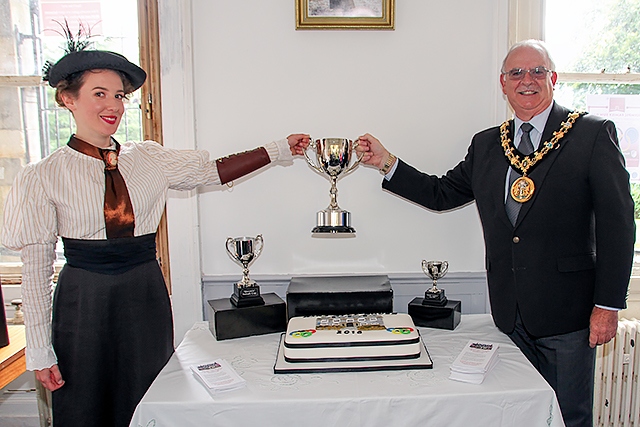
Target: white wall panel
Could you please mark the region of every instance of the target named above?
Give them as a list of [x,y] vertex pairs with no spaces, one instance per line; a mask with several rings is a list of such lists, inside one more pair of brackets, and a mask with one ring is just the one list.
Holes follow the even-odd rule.
[[[396,31],[295,31],[293,2],[259,0],[246,2],[194,1],[194,46],[196,145],[218,156],[248,148],[293,132],[307,132],[316,137],[355,137],[370,131],[400,157],[426,171],[441,174],[464,158],[472,133],[496,124],[495,112],[498,93],[494,33],[495,1],[453,2],[397,1]],[[263,233],[266,248],[253,268],[258,273],[395,272],[420,271],[420,259],[448,259],[454,271],[479,271],[483,269],[483,242],[475,205],[447,214],[431,213],[380,190],[381,175],[373,168],[361,167],[338,181],[338,202],[342,208],[351,211],[357,237],[350,239],[320,239],[311,237],[316,212],[329,205],[329,181],[312,170],[301,157],[288,167],[272,167],[236,183],[233,189],[209,188],[200,193],[200,207],[203,271],[206,275],[238,272],[224,250],[225,238]]]

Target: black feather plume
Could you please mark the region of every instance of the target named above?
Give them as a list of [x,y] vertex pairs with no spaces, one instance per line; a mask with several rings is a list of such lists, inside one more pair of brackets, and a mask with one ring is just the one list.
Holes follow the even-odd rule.
[[46,60],[44,64],[42,70],[42,80],[45,81],[49,81],[49,73],[51,69],[54,64],[50,61]]
[[66,18],[63,24],[58,21],[54,21],[62,28],[62,32],[55,32],[66,38],[66,44],[65,53],[67,54],[85,50],[92,43],[90,39],[92,37],[91,32],[91,28],[87,27],[81,22],[79,22],[77,32],[74,34],[70,28]]
[[[74,34],[70,28],[68,22],[65,17],[64,24],[58,21],[54,20],[61,28],[61,31],[54,31],[65,38],[65,47],[64,49],[65,55],[75,52],[83,51],[84,50],[91,45],[91,28],[87,27],[81,22],[79,22],[77,32]],[[50,61],[46,61],[43,66],[42,72],[43,76],[43,81],[49,81],[49,73],[54,64]]]

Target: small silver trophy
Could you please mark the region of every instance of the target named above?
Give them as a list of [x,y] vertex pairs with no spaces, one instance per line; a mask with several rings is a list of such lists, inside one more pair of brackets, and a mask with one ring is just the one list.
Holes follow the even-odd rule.
[[227,252],[231,258],[243,267],[243,279],[234,285],[234,291],[230,298],[232,304],[238,307],[247,307],[265,304],[264,300],[260,294],[260,289],[258,284],[249,278],[249,267],[261,253],[263,248],[263,239],[261,233],[254,238],[250,237],[227,238],[226,243],[226,248]]
[[437,280],[438,280],[445,276],[448,270],[448,261],[430,261],[422,260],[422,269],[433,281],[432,287],[425,292],[425,296],[422,305],[446,306],[447,300],[444,290],[437,288]]
[[[319,173],[328,175],[331,183],[330,196],[331,198],[329,206],[325,209],[317,213],[317,226],[312,229],[312,233],[355,233],[355,229],[350,224],[350,212],[340,209],[337,203],[337,190],[336,183],[338,178],[341,174],[344,176],[353,170],[360,162],[362,155],[358,156],[354,162],[349,166],[355,146],[352,140],[341,138],[325,138],[313,140],[305,152],[305,156],[309,165]],[[306,152],[310,149],[314,149],[316,156],[316,161],[312,160]]]

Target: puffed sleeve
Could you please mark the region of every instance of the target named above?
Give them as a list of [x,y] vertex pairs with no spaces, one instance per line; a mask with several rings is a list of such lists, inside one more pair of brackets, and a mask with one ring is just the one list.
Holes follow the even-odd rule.
[[[204,150],[179,150],[167,148],[153,141],[145,141],[138,146],[162,166],[164,174],[169,182],[169,188],[176,190],[191,190],[200,185],[221,184],[215,160],[211,160],[208,152]],[[293,158],[287,140],[283,139],[263,145],[269,156],[270,162],[280,161],[285,163]]]
[[32,370],[47,368],[57,363],[55,354],[51,345],[51,317],[53,264],[55,260],[55,247],[57,240],[56,214],[53,206],[47,197],[37,173],[33,166],[27,166],[17,177],[7,199],[4,212],[3,243],[7,248],[21,251],[21,258],[23,263],[21,293],[25,318],[27,347],[26,351],[27,369]]
[[3,234],[2,238],[4,246],[13,250],[19,250],[30,244],[55,244],[57,240],[57,224],[55,208],[47,196],[39,176],[34,165],[29,165],[18,174],[8,195],[5,206]]

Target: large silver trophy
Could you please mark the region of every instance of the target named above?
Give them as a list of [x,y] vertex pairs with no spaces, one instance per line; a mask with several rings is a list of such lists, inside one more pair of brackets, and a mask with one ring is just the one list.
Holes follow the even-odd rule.
[[446,306],[448,300],[447,299],[444,290],[437,287],[437,281],[446,275],[449,266],[447,261],[430,261],[422,260],[422,269],[433,281],[432,287],[425,292],[425,296],[422,304],[425,305]]
[[231,302],[237,307],[246,307],[259,305],[263,305],[264,301],[260,293],[259,285],[254,281],[249,278],[249,267],[261,253],[263,248],[263,240],[262,235],[258,234],[255,238],[249,237],[228,238],[226,241],[226,248],[227,252],[231,258],[243,267],[243,279],[234,285],[234,292],[230,298]]
[[[312,140],[304,154],[309,165],[319,173],[328,175],[331,183],[330,196],[330,203],[327,208],[317,213],[317,226],[312,229],[312,233],[355,233],[355,229],[351,225],[350,212],[340,209],[337,202],[337,190],[336,183],[339,176],[344,176],[353,170],[360,162],[362,155],[358,156],[354,162],[350,165],[355,145],[353,141],[345,138],[325,138]],[[307,153],[311,148],[315,153],[315,161],[311,159]]]

